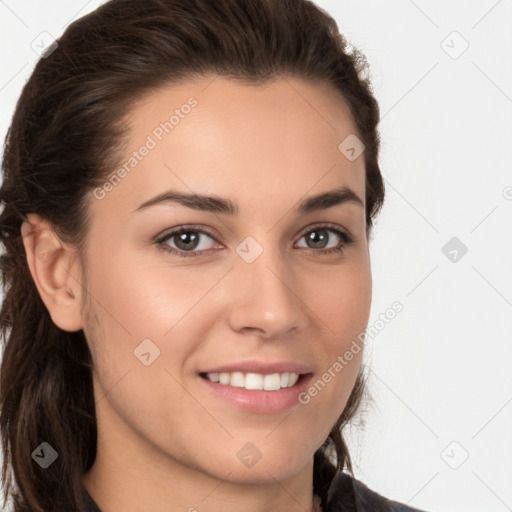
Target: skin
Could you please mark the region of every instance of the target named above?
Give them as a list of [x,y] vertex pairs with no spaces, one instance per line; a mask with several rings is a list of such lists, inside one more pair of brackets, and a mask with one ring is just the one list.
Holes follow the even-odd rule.
[[[346,185],[365,202],[365,173],[363,155],[351,162],[337,148],[342,140],[357,132],[344,99],[331,87],[286,76],[266,85],[245,85],[221,77],[207,78],[159,89],[135,103],[128,119],[130,129],[125,158],[142,145],[153,129],[193,96],[199,103],[104,199],[89,198],[91,224],[86,247],[87,275],[73,247],[62,242],[46,220],[30,214],[22,229],[31,274],[55,324],[67,331],[84,330],[93,358],[98,437],[97,459],[82,481],[103,512],[127,511],[247,511],[312,511],[312,457],[343,410],[360,368],[362,350],[309,402],[275,414],[243,411],[208,392],[198,374],[199,370],[243,360],[302,362],[311,366],[314,382],[346,351],[368,323],[371,301],[371,272],[364,207],[352,201],[302,215],[293,210],[303,198]],[[195,210],[176,203],[165,203],[132,213],[143,202],[169,189],[215,195],[239,203],[238,215]],[[154,239],[176,227],[189,224],[210,230],[215,238],[203,234],[199,256],[183,257],[160,250]],[[306,237],[314,223],[332,223],[355,238],[341,253],[322,254]],[[160,356],[146,367],[133,352],[147,337],[160,349]],[[250,235],[264,251],[249,265],[235,250]],[[242,464],[236,453],[249,441],[261,452],[261,458],[252,468]],[[328,249],[341,244],[336,234],[328,230]],[[49,248],[50,256],[38,258],[39,243]],[[167,240],[167,246],[178,248],[176,238]]]

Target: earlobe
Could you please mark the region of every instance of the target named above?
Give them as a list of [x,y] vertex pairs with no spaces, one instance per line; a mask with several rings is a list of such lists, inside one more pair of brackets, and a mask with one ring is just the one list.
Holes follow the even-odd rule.
[[80,308],[81,288],[81,269],[77,263],[76,252],[74,248],[63,243],[55,232],[50,222],[36,214],[28,214],[21,227],[21,232],[28,264],[32,277],[40,295],[54,323],[61,329],[72,332],[82,329],[82,321]]

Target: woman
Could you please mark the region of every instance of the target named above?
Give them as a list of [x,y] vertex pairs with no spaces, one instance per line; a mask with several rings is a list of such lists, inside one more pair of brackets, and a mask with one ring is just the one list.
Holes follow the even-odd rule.
[[342,429],[355,414],[363,395],[362,343],[371,305],[371,272],[368,246],[373,221],[383,203],[384,189],[378,163],[378,105],[361,73],[366,62],[360,53],[349,53],[333,19],[307,0],[112,0],[70,25],[62,37],[42,56],[21,95],[7,137],[3,165],[1,235],[5,250],[0,263],[6,295],[1,309],[4,345],[1,373],[0,418],[4,456],[3,485],[16,511],[282,511],[414,510],[376,494],[354,478]]

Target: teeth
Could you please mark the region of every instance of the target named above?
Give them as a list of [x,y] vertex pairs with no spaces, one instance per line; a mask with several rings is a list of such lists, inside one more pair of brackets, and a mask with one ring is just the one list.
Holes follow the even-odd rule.
[[274,391],[295,385],[299,377],[298,373],[277,373],[265,375],[254,373],[230,372],[232,373],[222,372],[220,373],[207,373],[206,376],[210,381],[235,387],[242,387],[249,390],[257,390]]
[[230,374],[228,373],[219,373],[219,382],[222,384],[226,385],[230,384]]
[[276,374],[272,374],[266,375],[263,379],[263,389],[268,391],[272,391],[279,390],[281,387],[281,377],[279,373],[274,373]]
[[[229,382],[229,385],[237,387],[244,387],[245,381],[243,373],[239,372],[233,372],[231,375]],[[231,374],[225,374],[229,376]]]
[[298,378],[298,374],[294,373],[290,373],[289,379],[288,386],[292,386],[297,382]]
[[249,390],[263,390],[264,388],[264,378],[261,374],[249,373],[245,376],[245,383],[244,387]]

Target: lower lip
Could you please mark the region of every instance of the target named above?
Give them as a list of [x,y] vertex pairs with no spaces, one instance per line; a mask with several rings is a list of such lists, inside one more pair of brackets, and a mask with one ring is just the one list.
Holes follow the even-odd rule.
[[293,386],[274,391],[254,390],[248,390],[244,388],[236,387],[213,382],[204,377],[199,376],[200,381],[204,383],[216,396],[242,410],[250,412],[265,413],[275,413],[282,412],[294,406],[299,402],[298,395],[306,389],[313,374],[304,374]]

